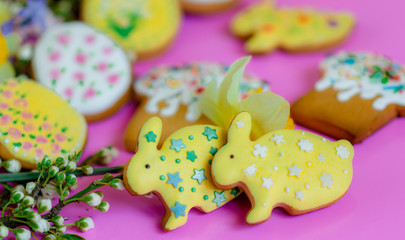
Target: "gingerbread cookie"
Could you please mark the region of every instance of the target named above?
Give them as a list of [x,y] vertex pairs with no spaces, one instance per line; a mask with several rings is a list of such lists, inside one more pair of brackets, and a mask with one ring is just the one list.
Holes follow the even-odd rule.
[[189,13],[202,14],[210,14],[225,10],[235,5],[238,1],[239,0],[180,0],[181,5],[184,10]]
[[404,91],[405,81],[405,67],[381,55],[370,53],[353,53],[341,52],[337,54],[329,56],[322,62],[321,66],[322,78],[315,84],[315,88],[310,92],[295,102],[292,107],[292,114],[295,120],[301,124],[336,138],[344,138],[354,143],[360,142],[393,119],[399,116],[405,116],[405,95]]
[[28,80],[14,79],[10,79],[6,81],[0,81],[0,157],[4,159],[9,159],[13,158],[19,160],[24,168],[32,168],[36,167],[36,163],[46,155],[52,159],[55,159],[60,156],[66,158],[71,154],[82,150],[85,144],[87,133],[87,125],[83,116],[78,113],[65,101],[52,91],[45,87],[35,82]]
[[[210,82],[217,81],[220,83],[224,78],[228,69],[225,65],[210,63],[193,63],[176,67],[163,66],[152,69],[147,75],[135,81],[134,86],[135,93],[140,100],[140,105],[136,111],[127,127],[124,139],[127,150],[133,152],[136,150],[137,137],[135,133],[139,132],[144,122],[152,116],[159,116],[166,127],[162,133],[162,138],[165,139],[173,132],[183,127],[198,124],[213,124],[210,120],[202,114],[200,107],[200,98],[206,87]],[[243,99],[254,93],[269,89],[268,83],[246,74],[240,85],[239,99]]]
[[32,63],[35,77],[37,81],[52,89],[59,94],[81,113],[85,116],[88,121],[94,121],[102,119],[112,114],[120,108],[130,97],[131,79],[132,73],[130,63],[124,51],[112,40],[104,34],[81,22],[70,22],[57,25],[47,30],[40,38],[35,47],[34,58]]
[[181,18],[180,6],[177,0],[118,0],[114,1],[106,0],[84,0],[82,4],[82,17],[84,21],[92,25],[106,33],[114,39],[125,49],[131,51],[135,51],[140,59],[158,55],[168,47],[175,37],[179,29]]
[[291,52],[303,52],[323,49],[335,46],[339,44],[348,36],[354,24],[354,19],[350,14],[344,13],[322,12],[310,9],[290,8],[276,8],[271,1],[263,1],[253,5],[245,10],[236,15],[231,24],[231,32],[236,36],[246,39],[245,50],[250,53],[257,54],[262,54],[270,52],[278,48]]
[[249,225],[263,222],[269,219],[273,208],[280,207],[284,209],[290,214],[301,214],[325,207],[332,204],[338,200],[347,192],[352,180],[352,161],[354,152],[351,144],[343,139],[334,143],[312,133],[296,130],[279,130],[269,133],[254,141],[250,141],[250,133],[252,125],[252,119],[248,113],[244,112],[238,114],[230,126],[228,132],[228,141],[225,146],[219,149],[212,162],[212,174],[214,182],[220,189],[228,189],[239,187],[246,192],[251,202],[252,207],[247,216],[246,221]]
[[220,207],[237,196],[241,192],[237,188],[225,191],[215,187],[211,179],[211,161],[218,149],[220,149],[226,140],[226,135],[223,129],[210,125],[199,125],[182,128],[171,135],[164,141],[161,149],[157,148],[161,136],[162,128],[162,122],[158,117],[153,117],[144,125],[139,134],[139,144],[137,153],[132,157],[126,165],[124,172],[124,180],[127,190],[134,195],[144,195],[151,192],[157,195],[165,206],[166,212],[161,225],[167,231],[175,229],[185,224],[187,220],[190,209],[195,208],[203,212],[210,212]]

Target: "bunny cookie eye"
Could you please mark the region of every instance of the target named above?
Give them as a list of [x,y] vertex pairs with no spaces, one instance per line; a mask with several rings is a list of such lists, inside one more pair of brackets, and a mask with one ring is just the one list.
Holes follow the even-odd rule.
[[230,158],[233,159],[234,157],[233,153],[232,155],[231,153]]
[[146,169],[149,169],[150,167],[149,163],[148,165],[147,163],[145,166]]

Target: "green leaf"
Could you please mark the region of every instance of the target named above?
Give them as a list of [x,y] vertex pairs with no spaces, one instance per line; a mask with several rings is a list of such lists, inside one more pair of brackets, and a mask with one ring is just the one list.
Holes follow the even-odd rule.
[[61,233],[63,234],[59,234],[59,236],[61,239],[72,240],[84,240],[86,239],[78,235],[73,234]]

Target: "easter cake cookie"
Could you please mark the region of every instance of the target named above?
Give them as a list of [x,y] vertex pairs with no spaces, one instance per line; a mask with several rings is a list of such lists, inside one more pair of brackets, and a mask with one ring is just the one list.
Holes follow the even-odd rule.
[[112,40],[107,36],[84,23],[78,22],[70,22],[57,25],[47,30],[40,38],[35,47],[33,63],[32,62],[35,79],[56,92],[69,102],[76,109],[85,116],[88,121],[94,121],[102,119],[112,114],[116,111],[130,98],[132,77],[131,65],[124,51]]
[[360,142],[377,130],[398,116],[405,116],[405,67],[381,55],[370,53],[355,53],[342,52],[329,56],[322,62],[321,66],[322,78],[315,84],[315,88],[295,102],[292,107],[292,114],[295,120],[301,124],[336,138],[344,138],[354,143]]
[[[144,122],[153,116],[159,116],[164,123],[165,128],[162,133],[162,139],[166,138],[173,132],[181,127],[198,124],[212,124],[212,121],[202,114],[200,107],[200,101],[202,94],[209,83],[215,81],[219,84],[224,78],[228,68],[224,65],[212,63],[192,63],[186,65],[175,67],[163,66],[154,68],[145,76],[135,81],[134,86],[135,93],[140,100],[140,104],[132,118],[128,126],[124,137],[126,149],[131,152],[135,151],[137,139],[135,133],[139,132]],[[269,85],[265,82],[249,75],[245,74],[239,88],[239,99],[243,99],[254,93],[269,90]]]
[[235,5],[238,1],[239,0],[180,0],[181,5],[182,7],[186,12],[198,14],[209,14],[218,12],[229,8]]
[[17,79],[12,79],[0,82],[0,157],[4,159],[9,159],[13,158],[19,160],[24,168],[34,168],[37,161],[41,160],[45,154],[53,160],[61,156],[65,158],[69,155],[82,150],[85,144],[87,135],[87,125],[83,116],[78,113],[65,101],[52,91],[45,87],[33,81]]
[[301,214],[325,207],[332,204],[341,198],[349,189],[352,179],[352,161],[354,153],[352,145],[347,140],[340,140],[336,142],[332,142],[314,134],[298,130],[284,129],[267,133],[255,141],[251,140],[250,135],[252,124],[252,117],[246,112],[242,112],[236,116],[229,128],[228,133],[227,144],[218,150],[212,162],[212,176],[215,184],[221,189],[232,189],[238,186],[247,194],[251,203],[251,209],[246,218],[247,224],[255,224],[263,222],[270,218],[273,208],[280,207],[284,209],[290,214]]
[[82,17],[84,21],[103,31],[115,40],[126,50],[131,51],[135,51],[139,58],[145,58],[157,55],[166,49],[175,37],[179,29],[181,18],[181,13],[179,4],[177,0],[117,0],[113,1],[107,0],[84,0],[82,4]]
[[151,192],[158,196],[162,202],[166,210],[161,224],[165,231],[173,230],[185,224],[187,220],[189,212],[193,207],[203,212],[210,212],[220,207],[240,194],[240,190],[237,188],[225,191],[214,186],[211,176],[211,161],[217,150],[221,148],[226,141],[226,135],[223,129],[210,125],[199,125],[186,127],[177,131],[165,139],[161,149],[157,147],[161,137],[162,127],[162,121],[157,117],[153,117],[143,126],[139,134],[139,144],[137,153],[132,157],[126,165],[124,172],[124,180],[127,190],[134,195],[144,195]]
[[231,32],[236,36],[247,40],[244,47],[247,52],[255,54],[262,54],[270,52],[278,48],[291,52],[303,52],[323,49],[335,46],[341,43],[349,34],[354,24],[354,18],[349,14],[345,13],[323,12],[311,9],[301,8],[277,8],[272,1],[261,1],[244,10],[235,16],[231,24]]

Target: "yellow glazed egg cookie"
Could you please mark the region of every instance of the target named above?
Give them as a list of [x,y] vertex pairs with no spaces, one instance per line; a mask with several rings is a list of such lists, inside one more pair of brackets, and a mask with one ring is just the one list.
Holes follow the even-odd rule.
[[85,119],[55,93],[47,88],[31,80],[13,79],[4,81],[0,81],[0,156],[5,159],[15,158],[21,162],[23,167],[28,168],[35,168],[36,162],[40,160],[46,155],[52,159],[59,157],[66,157],[83,149],[86,141],[87,131],[87,125]]
[[175,37],[178,31],[181,19],[180,7],[177,0],[84,0],[82,4],[82,17],[84,21],[92,25],[106,33],[119,43],[125,49],[131,51],[135,51],[139,58],[145,58],[157,55],[166,49]]
[[301,8],[279,8],[275,7],[272,1],[261,1],[244,10],[235,16],[231,24],[231,32],[236,36],[246,39],[245,50],[250,53],[257,54],[262,54],[270,52],[278,48],[288,51],[295,52],[301,52],[319,50],[335,46],[342,42],[348,36],[354,24],[354,20],[352,15],[345,13],[323,12],[311,9]]
[[301,214],[325,207],[332,204],[341,198],[348,190],[352,180],[352,161],[354,153],[352,145],[347,140],[340,140],[336,142],[332,142],[312,133],[296,130],[283,129],[268,133],[253,142],[250,138],[252,123],[251,116],[245,111],[236,116],[229,128],[227,144],[218,151],[212,162],[212,174],[215,184],[222,189],[228,189],[239,187],[248,195],[252,207],[247,216],[246,221],[249,225],[266,221],[270,216],[273,208],[280,207],[284,209],[290,214]]
[[178,228],[186,223],[190,209],[195,208],[203,212],[210,212],[220,207],[237,196],[241,191],[237,188],[224,191],[214,186],[211,176],[211,161],[218,149],[222,147],[226,140],[226,135],[223,129],[210,125],[196,125],[183,128],[170,135],[163,143],[161,149],[158,149],[158,144],[161,137],[162,127],[162,121],[157,117],[153,117],[143,126],[139,134],[139,144],[137,153],[130,159],[125,168],[124,173],[124,180],[127,190],[134,195],[143,195],[151,192],[157,195],[165,206],[166,211],[161,224],[164,229],[168,231]]
[[32,64],[35,77],[37,81],[58,93],[61,97],[67,100],[77,111],[85,116],[88,121],[93,121],[100,120],[109,116],[117,111],[130,98],[132,78],[132,72],[131,65],[123,49],[117,45],[117,43],[101,32],[82,22],[70,22],[56,25],[48,29],[41,36],[34,49],[34,56]]

